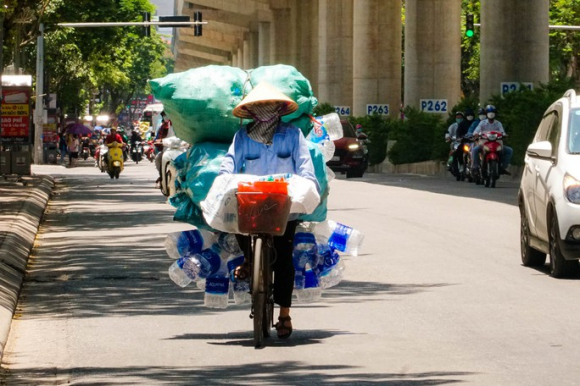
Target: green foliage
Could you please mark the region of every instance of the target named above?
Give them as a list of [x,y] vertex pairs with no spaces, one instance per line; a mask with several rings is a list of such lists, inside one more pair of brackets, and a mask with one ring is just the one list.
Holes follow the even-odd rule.
[[371,165],[380,164],[385,160],[386,156],[387,143],[390,131],[399,121],[392,119],[385,119],[377,114],[371,116],[355,117],[348,118],[355,128],[357,124],[361,124],[363,128],[363,132],[368,136],[367,146],[369,151],[369,164]]
[[554,102],[561,97],[566,90],[573,88],[574,82],[571,78],[554,81],[536,88],[531,91],[524,87],[517,91],[506,94],[503,98],[500,96],[493,96],[490,102],[498,109],[497,118],[502,124],[506,132],[509,136],[505,143],[514,149],[514,155],[512,160],[512,164],[517,165],[522,165],[527,147],[531,142],[539,124],[547,108]]
[[424,113],[408,106],[405,110],[405,120],[399,122],[392,127],[391,135],[389,139],[398,141],[393,146],[388,153],[389,160],[394,164],[399,164],[419,162],[431,160],[435,151],[437,142],[442,142],[444,137],[440,135],[442,124],[440,114],[434,114]]
[[331,113],[335,112],[335,110],[334,106],[328,103],[319,103],[318,105],[314,107],[313,111],[313,115],[316,116],[320,116]]
[[[578,31],[570,30],[550,30],[550,61],[551,75],[553,79],[561,79],[571,77],[578,83],[580,80],[580,69],[577,64],[580,59],[580,35]],[[567,0],[550,0],[550,24],[559,25],[580,25],[580,2]]]

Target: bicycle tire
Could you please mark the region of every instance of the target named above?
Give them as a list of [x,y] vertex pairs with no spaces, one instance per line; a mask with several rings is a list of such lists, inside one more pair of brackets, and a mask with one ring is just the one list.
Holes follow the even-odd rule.
[[271,256],[272,250],[270,244],[272,240],[270,237],[262,246],[262,266],[264,295],[265,297],[263,321],[262,329],[264,337],[269,337],[271,331],[274,308],[274,304],[272,294],[273,289],[272,284],[272,270],[270,269],[271,263]]
[[263,326],[265,317],[266,297],[263,284],[262,269],[262,245],[263,241],[261,237],[257,237],[254,244],[254,254],[252,284],[252,297],[253,313],[254,335],[254,345],[256,349],[263,345]]

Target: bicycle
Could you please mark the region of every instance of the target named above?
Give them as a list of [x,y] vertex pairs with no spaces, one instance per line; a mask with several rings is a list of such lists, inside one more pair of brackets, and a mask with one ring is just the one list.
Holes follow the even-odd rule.
[[270,328],[274,327],[273,320],[274,307],[273,292],[273,275],[272,264],[275,259],[275,251],[273,247],[273,236],[284,235],[291,205],[290,199],[286,192],[276,190],[268,192],[268,184],[256,184],[260,188],[266,188],[260,191],[247,191],[248,185],[240,184],[236,195],[238,203],[238,222],[240,233],[249,234],[251,239],[249,244],[250,252],[245,256],[251,258],[252,274],[250,284],[250,288],[252,299],[252,306],[250,316],[253,320],[254,330],[254,348],[262,347],[264,338],[270,337]]

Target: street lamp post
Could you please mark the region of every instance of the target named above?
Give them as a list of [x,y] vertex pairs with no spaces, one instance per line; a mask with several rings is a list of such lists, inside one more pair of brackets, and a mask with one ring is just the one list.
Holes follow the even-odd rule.
[[37,42],[37,59],[36,63],[37,67],[36,78],[36,92],[35,113],[35,117],[34,121],[35,125],[34,142],[34,164],[41,164],[43,160],[43,145],[42,141],[43,129],[43,120],[44,110],[42,94],[44,87],[44,46],[44,24],[40,22],[39,30],[39,34]]

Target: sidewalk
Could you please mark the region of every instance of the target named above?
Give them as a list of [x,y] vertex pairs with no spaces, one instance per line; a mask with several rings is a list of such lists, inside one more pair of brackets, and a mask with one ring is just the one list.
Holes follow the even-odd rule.
[[26,268],[29,254],[33,246],[40,222],[54,186],[54,180],[49,176],[38,176],[34,175],[30,177],[24,177],[22,182],[18,182],[14,179],[5,180],[0,176],[0,359],[9,333],[12,318],[16,307]]

